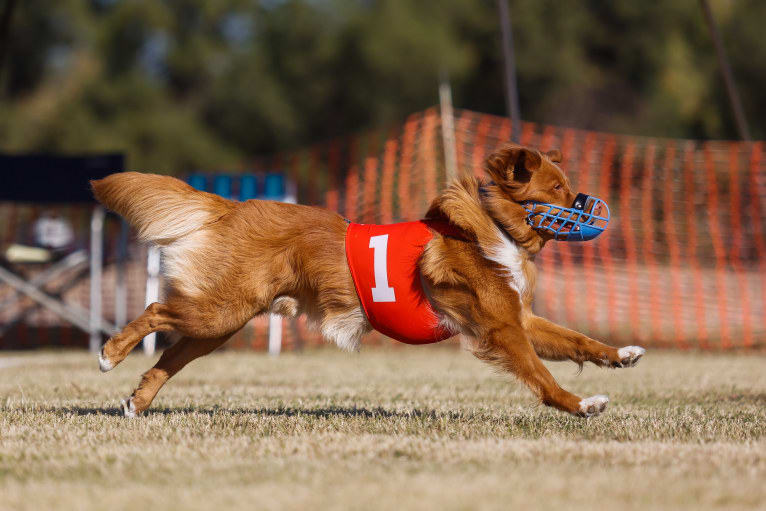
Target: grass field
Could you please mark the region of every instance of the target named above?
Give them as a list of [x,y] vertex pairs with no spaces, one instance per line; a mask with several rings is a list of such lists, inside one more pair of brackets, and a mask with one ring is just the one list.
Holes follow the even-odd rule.
[[118,399],[127,395],[151,361],[135,353],[110,374],[99,374],[95,358],[84,353],[58,352],[0,354],[0,508],[5,509],[229,509],[505,509],[525,507],[535,509],[764,509],[766,500],[766,356],[709,355],[650,352],[634,370],[601,370],[589,365],[580,375],[573,363],[549,365],[563,386],[582,396],[605,392],[612,399],[606,414],[586,421],[536,405],[530,394],[517,383],[495,373],[465,353],[435,346],[345,353],[332,349],[270,358],[261,354],[225,352],[194,362],[166,386],[146,416],[130,420],[117,415]]

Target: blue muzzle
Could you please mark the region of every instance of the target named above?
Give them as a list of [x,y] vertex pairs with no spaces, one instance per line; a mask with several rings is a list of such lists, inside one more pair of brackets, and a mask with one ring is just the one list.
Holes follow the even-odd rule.
[[523,205],[528,214],[527,221],[533,228],[552,234],[555,240],[568,241],[587,241],[595,238],[605,230],[610,218],[610,212],[608,206],[603,200],[581,193],[576,196],[571,208],[567,208],[547,203],[532,201],[525,202]]

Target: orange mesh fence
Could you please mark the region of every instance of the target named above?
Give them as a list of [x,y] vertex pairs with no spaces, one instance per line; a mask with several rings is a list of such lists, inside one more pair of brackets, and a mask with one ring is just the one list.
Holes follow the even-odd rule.
[[[761,349],[766,347],[766,236],[762,214],[766,208],[766,163],[763,156],[763,142],[693,141],[617,135],[523,122],[520,142],[543,149],[561,148],[564,158],[562,165],[575,189],[605,199],[613,214],[608,230],[594,241],[582,243],[550,242],[536,259],[540,270],[534,308],[538,314],[612,344],[639,343],[645,346],[711,349]],[[337,139],[300,150],[246,163],[240,170],[282,169],[296,183],[299,203],[325,206],[356,222],[385,223],[421,218],[433,198],[447,185],[440,113],[436,108],[410,116],[402,125],[381,131]],[[483,177],[483,161],[491,152],[509,140],[512,126],[508,118],[457,110],[454,119],[458,172]],[[37,214],[32,207],[0,205],[0,241],[7,243]],[[323,342],[306,324],[305,318],[283,321],[284,349],[295,349]],[[256,318],[231,341],[233,347],[263,349],[267,346],[268,319]],[[130,316],[137,314],[143,306],[141,249],[134,248],[130,289]],[[80,282],[64,297],[87,305],[87,283]],[[61,322],[39,310],[25,320],[26,326]],[[86,224],[88,213],[71,206],[66,214]],[[105,312],[110,310],[110,278],[104,278]],[[0,324],[15,311],[0,311]],[[373,336],[364,342],[381,342],[382,336]],[[25,334],[18,328],[13,332],[17,339]]]
[[[577,190],[604,198],[612,209],[613,220],[604,236],[587,243],[549,243],[537,259],[540,271],[535,306],[536,313],[611,343],[639,342],[648,346],[713,349],[762,348],[766,345],[766,261],[762,213],[766,199],[766,165],[763,160],[763,143],[678,140],[625,136],[523,122],[522,143],[544,149],[561,148],[564,158],[562,165]],[[315,202],[308,197],[308,182],[298,182],[299,201],[332,207],[336,196],[345,197],[339,212],[353,221],[382,223],[420,218],[428,204],[447,183],[439,111],[432,109],[410,116],[402,126],[385,133],[333,141],[344,162],[338,172],[345,174],[344,187],[323,189]],[[482,176],[485,156],[510,139],[511,123],[507,118],[457,110],[454,125],[459,172]]]

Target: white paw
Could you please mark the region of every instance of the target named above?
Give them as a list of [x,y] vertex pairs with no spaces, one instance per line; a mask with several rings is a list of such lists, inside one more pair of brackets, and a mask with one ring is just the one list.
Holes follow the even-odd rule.
[[609,402],[609,398],[604,395],[595,395],[581,400],[579,404],[580,410],[580,414],[585,417],[591,417],[602,413],[606,408],[607,403]]
[[135,418],[137,415],[136,409],[131,396],[130,398],[124,399],[121,402],[123,413],[126,418]]
[[106,358],[105,359],[103,352],[103,348],[99,353],[98,359],[99,361],[99,367],[102,372],[107,372],[114,368],[114,364]]
[[626,346],[618,349],[618,355],[621,364],[620,367],[631,367],[635,366],[644,354],[645,354],[646,350],[639,346]]

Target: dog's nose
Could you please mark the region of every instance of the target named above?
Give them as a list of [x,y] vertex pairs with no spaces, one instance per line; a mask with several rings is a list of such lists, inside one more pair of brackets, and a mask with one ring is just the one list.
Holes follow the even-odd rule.
[[592,211],[592,214],[596,216],[602,216],[603,210],[603,204],[599,202],[594,207]]

